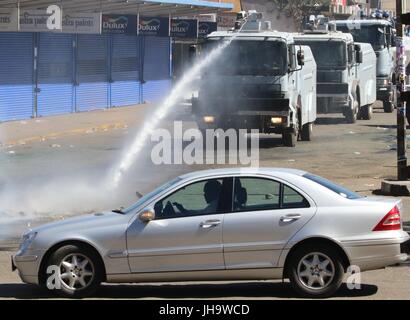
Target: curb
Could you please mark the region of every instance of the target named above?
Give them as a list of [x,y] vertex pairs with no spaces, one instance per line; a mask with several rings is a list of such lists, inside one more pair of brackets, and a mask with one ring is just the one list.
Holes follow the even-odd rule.
[[14,140],[1,144],[0,142],[0,146],[5,147],[9,147],[17,145],[24,145],[29,143],[45,141],[51,139],[71,135],[88,134],[96,132],[106,131],[114,129],[124,129],[128,127],[128,125],[124,123],[113,123],[109,124],[104,124],[96,126],[85,128],[77,128],[58,132],[54,132],[49,134],[36,136]]

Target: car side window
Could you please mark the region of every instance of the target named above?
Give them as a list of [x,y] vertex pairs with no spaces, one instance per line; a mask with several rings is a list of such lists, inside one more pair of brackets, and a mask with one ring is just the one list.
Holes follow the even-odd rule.
[[286,185],[283,185],[283,193],[282,204],[282,208],[286,209],[299,208],[306,208],[310,207],[309,202],[299,193],[293,189]]
[[280,183],[272,180],[257,178],[235,178],[234,191],[233,208],[235,212],[246,211],[271,210],[280,208]]
[[226,201],[222,195],[222,194],[229,183],[226,179],[211,179],[190,184],[180,189],[163,199],[158,201],[154,206],[156,217],[156,219],[165,219],[182,217],[200,215],[218,214],[224,211],[226,207]]

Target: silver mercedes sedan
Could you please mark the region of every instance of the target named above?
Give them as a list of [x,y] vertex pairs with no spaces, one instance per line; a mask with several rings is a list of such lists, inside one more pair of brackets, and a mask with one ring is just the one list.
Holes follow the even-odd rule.
[[323,178],[300,170],[269,168],[258,169],[240,168],[195,172],[176,178],[141,198],[129,208],[76,217],[38,227],[25,233],[19,250],[12,259],[13,270],[18,269],[23,282],[41,285],[65,297],[84,297],[92,295],[102,282],[126,283],[137,282],[215,281],[288,279],[298,294],[307,297],[329,297],[337,291],[350,265],[363,271],[381,268],[407,260],[403,245],[410,237],[402,229],[401,212],[403,208],[400,200],[361,196]]

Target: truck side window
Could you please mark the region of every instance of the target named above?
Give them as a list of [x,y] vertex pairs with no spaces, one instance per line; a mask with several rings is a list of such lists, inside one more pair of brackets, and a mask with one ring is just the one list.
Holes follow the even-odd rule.
[[288,53],[289,57],[288,58],[289,64],[288,62],[289,68],[290,70],[294,70],[296,67],[296,62],[295,47],[296,46],[293,45],[289,46]]

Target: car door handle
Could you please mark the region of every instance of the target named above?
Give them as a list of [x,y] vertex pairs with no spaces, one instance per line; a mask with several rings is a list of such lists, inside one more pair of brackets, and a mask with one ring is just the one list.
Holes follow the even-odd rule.
[[220,225],[221,221],[219,220],[209,220],[202,222],[200,225],[201,228],[206,229]]
[[291,214],[283,216],[280,219],[280,221],[286,223],[290,222],[295,221],[301,218],[303,216],[300,214]]

